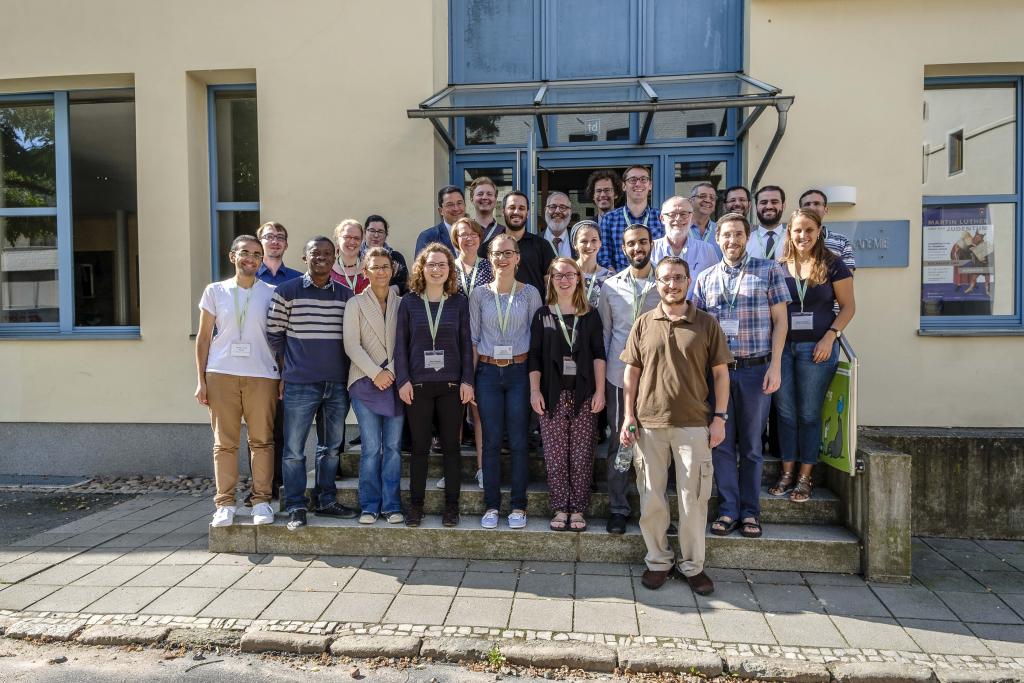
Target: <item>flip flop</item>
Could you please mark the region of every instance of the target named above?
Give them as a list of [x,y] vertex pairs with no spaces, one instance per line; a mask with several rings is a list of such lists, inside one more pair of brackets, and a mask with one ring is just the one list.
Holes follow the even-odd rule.
[[763,530],[758,520],[754,519],[751,521],[745,521],[741,522],[740,535],[746,538],[758,538],[762,536]]
[[555,513],[555,517],[549,522],[549,528],[554,531],[565,531],[567,528],[568,516],[564,512]]
[[571,513],[569,525],[571,531],[580,532],[584,532],[587,528],[587,522],[581,513]]

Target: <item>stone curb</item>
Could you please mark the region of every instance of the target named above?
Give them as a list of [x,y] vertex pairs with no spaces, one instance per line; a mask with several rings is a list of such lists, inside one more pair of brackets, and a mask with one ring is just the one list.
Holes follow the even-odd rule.
[[466,638],[454,637],[432,638],[423,638],[422,646],[419,653],[421,657],[430,658],[436,661],[456,662],[469,661],[479,661],[486,658],[491,649],[496,646],[500,647],[499,642],[478,638]]
[[411,658],[419,655],[421,648],[421,639],[417,636],[385,636],[352,635],[337,637],[330,645],[330,652],[334,655],[365,659],[370,659],[379,657],[392,658]]
[[77,638],[78,642],[88,645],[106,645],[110,646],[131,645],[148,645],[157,643],[165,639],[170,632],[170,627],[102,625],[93,625],[87,627]]
[[592,671],[611,672],[618,666],[616,650],[608,646],[590,643],[551,642],[545,641],[526,641],[524,642],[513,642],[503,646],[499,646],[508,663],[522,665],[549,668],[567,667],[571,669],[580,669]]
[[723,671],[723,661],[719,654],[687,650],[646,646],[627,646],[618,648],[618,658],[620,669],[641,673],[675,672],[699,674],[710,678],[721,675]]
[[13,624],[6,629],[5,637],[19,639],[34,639],[46,642],[64,642],[72,640],[85,626],[85,622],[72,622],[56,624],[49,624],[23,620]]
[[837,683],[931,683],[934,679],[934,673],[930,668],[918,665],[880,662],[852,662],[830,664],[828,668]]
[[219,647],[234,648],[238,647],[242,634],[242,632],[220,629],[180,628],[171,630],[166,641],[168,645],[179,647],[210,648]]
[[743,680],[777,681],[787,683],[830,683],[831,677],[827,668],[822,664],[797,660],[762,657],[739,657],[727,656],[725,660],[727,673]]
[[329,636],[322,636],[274,631],[257,630],[245,633],[240,640],[240,648],[242,652],[250,653],[271,652],[282,652],[296,654],[318,654],[326,651],[330,641]]
[[959,669],[940,669],[935,671],[939,683],[1024,683],[1024,672],[1007,670],[975,669],[968,670]]

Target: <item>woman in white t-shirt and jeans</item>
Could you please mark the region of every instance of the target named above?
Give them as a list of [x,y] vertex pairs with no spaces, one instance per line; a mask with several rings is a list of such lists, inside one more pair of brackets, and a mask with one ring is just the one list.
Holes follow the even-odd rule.
[[198,384],[195,396],[201,405],[208,407],[214,436],[213,454],[216,486],[215,512],[210,526],[231,526],[235,512],[238,475],[237,456],[243,418],[247,426],[252,474],[253,524],[272,524],[275,516],[270,505],[274,471],[274,446],[273,427],[281,375],[266,339],[266,322],[274,289],[255,278],[263,257],[261,242],[254,236],[242,234],[232,242],[228,258],[235,268],[235,277],[206,286],[200,302],[200,325],[196,341],[196,357]]

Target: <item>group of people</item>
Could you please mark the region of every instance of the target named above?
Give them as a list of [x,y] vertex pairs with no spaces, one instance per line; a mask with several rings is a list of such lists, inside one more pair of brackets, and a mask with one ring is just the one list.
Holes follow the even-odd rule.
[[[824,227],[828,199],[821,190],[808,190],[788,218],[781,187],[729,187],[717,222],[717,189],[705,182],[652,208],[650,169],[640,166],[592,173],[586,191],[598,215],[571,224],[571,198],[557,191],[546,195],[544,231],[528,232],[529,198],[516,190],[503,196],[499,223],[497,186],[483,176],[467,187],[474,214],[468,215],[464,190],[446,185],[437,194],[438,223],[422,232],[409,262],[387,243],[389,224],[379,215],[341,222],[331,237],[316,236],[303,245],[304,274],[283,265],[288,230],[274,221],[234,240],[229,255],[235,276],[208,286],[202,295],[196,350],[199,400],[211,412],[217,490],[212,526],[232,524],[241,422],[247,424],[253,476],[251,500],[255,525],[274,522],[270,501],[278,481],[284,482],[282,506],[292,530],[307,522],[305,443],[315,423],[316,447],[313,510],[319,515],[419,526],[423,522],[428,454],[435,439],[443,456],[444,526],[458,525],[462,435],[472,424],[485,503],[480,526],[495,529],[501,516],[502,448],[509,449],[511,499],[505,523],[514,530],[527,524],[528,440],[532,424],[539,426],[554,530],[585,531],[599,430],[610,429],[605,456],[610,510],[606,531],[624,534],[630,515],[631,470],[614,466],[620,446],[633,447],[632,464],[640,502],[639,527],[648,549],[642,585],[655,590],[675,571],[698,593],[711,593],[714,584],[703,570],[706,511],[714,481],[721,501],[710,533],[759,537],[763,436],[773,405],[782,473],[768,493],[800,503],[811,498],[820,437],[822,399],[838,363],[838,340],[855,313],[850,241]],[[335,479],[349,405],[357,417],[360,435],[359,510],[338,503]],[[670,466],[675,465],[681,557],[668,544]],[[403,511],[400,492],[402,428],[410,437],[410,505]]]

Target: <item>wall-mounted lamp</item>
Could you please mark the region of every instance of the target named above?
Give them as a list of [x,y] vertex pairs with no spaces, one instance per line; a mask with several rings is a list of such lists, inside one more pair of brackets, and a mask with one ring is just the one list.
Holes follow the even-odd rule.
[[828,198],[828,202],[830,206],[854,206],[857,202],[857,188],[854,186],[827,186],[822,188]]

